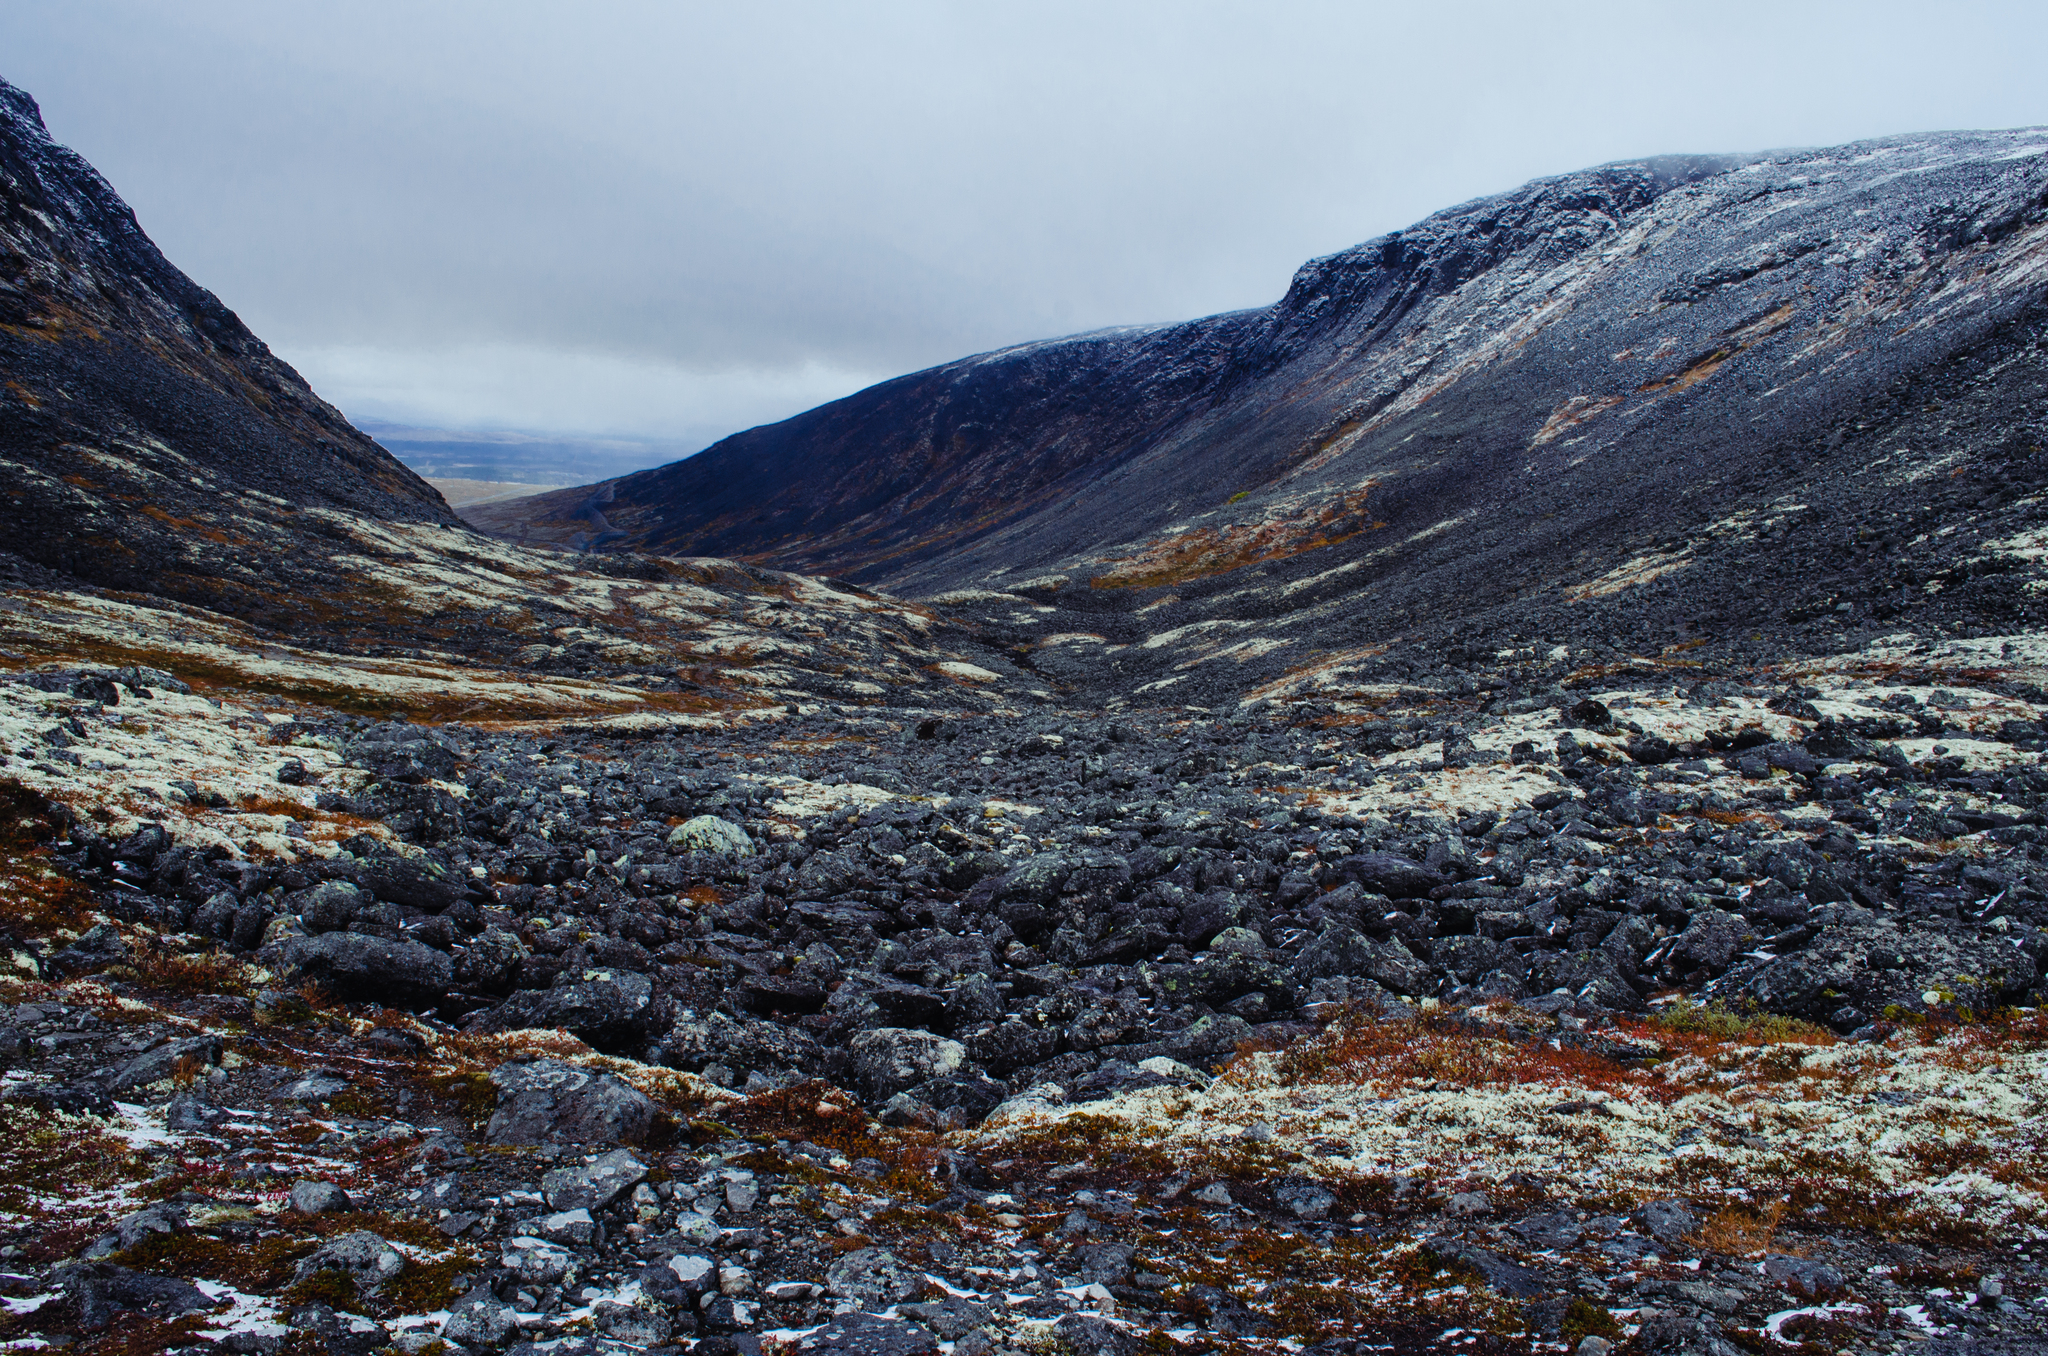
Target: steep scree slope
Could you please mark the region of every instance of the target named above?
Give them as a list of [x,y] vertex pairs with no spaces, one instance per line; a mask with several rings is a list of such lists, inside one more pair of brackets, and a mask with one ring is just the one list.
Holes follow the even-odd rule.
[[307,511],[336,510],[391,521],[434,523],[454,518],[440,496],[327,405],[222,303],[167,261],[108,183],[79,156],[51,141],[32,97],[0,81],[0,471],[0,536],[18,556],[95,584],[159,594],[249,617],[292,621],[286,600],[301,582],[294,568],[297,542],[311,526]]
[[[1046,658],[1045,672],[1103,696],[1162,680],[1240,690],[1288,668],[1407,641],[1410,666],[1460,639],[1486,650],[1526,637],[1615,637],[1625,649],[1706,640],[1739,649],[1761,630],[1810,650],[1930,607],[1951,620],[2009,625],[2032,614],[2016,557],[1962,544],[2025,531],[2043,475],[2041,302],[2048,285],[2048,131],[1903,137],[1820,151],[1631,162],[1538,182],[1305,266],[1275,307],[1172,327],[1112,332],[1000,351],[893,381],[658,470],[478,512],[487,527],[532,539],[727,552],[914,592],[1011,586],[1063,614],[1035,634],[1092,637]],[[1235,659],[1228,680],[1178,676],[1218,653]],[[1016,613],[1012,597],[961,601],[989,622]]]

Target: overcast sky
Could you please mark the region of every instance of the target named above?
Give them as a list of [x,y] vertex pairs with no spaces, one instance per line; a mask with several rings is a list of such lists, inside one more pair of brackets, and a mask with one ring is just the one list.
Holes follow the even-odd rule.
[[1299,263],[1531,178],[1644,154],[1820,145],[1901,132],[2048,123],[2048,5],[1941,3],[1506,4],[890,3],[249,3],[10,0],[0,11],[0,74],[39,99],[52,132],[105,172],[161,246],[350,414],[437,426],[656,437],[697,445],[896,374],[1009,343],[1114,324],[1170,320],[1273,302]]

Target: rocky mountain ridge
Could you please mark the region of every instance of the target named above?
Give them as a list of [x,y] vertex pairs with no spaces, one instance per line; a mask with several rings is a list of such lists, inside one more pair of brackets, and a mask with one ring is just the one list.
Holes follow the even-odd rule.
[[[2042,482],[2042,300],[2048,281],[2048,132],[1909,137],[1766,157],[1650,160],[1541,181],[1304,267],[1284,299],[1268,310],[1020,347],[900,378],[663,469],[478,511],[491,530],[602,548],[709,549],[941,598],[962,590],[1028,595],[1057,609],[1041,636],[1093,635],[1099,645],[1015,638],[1036,664],[1099,701],[1163,679],[1203,702],[1350,651],[1388,651],[1388,677],[1453,645],[1479,651],[1594,638],[1639,653],[1705,640],[1710,653],[1755,658],[1757,631],[1819,649],[1836,639],[1818,614],[1842,611],[1846,643],[1865,643],[1902,617],[1940,625],[1936,579],[1999,595],[1962,608],[2026,617],[2030,593],[1987,580],[2026,567],[2001,551],[1953,551],[1961,531],[1996,540],[2025,527]],[[1761,588],[1758,561],[1791,567]],[[1004,613],[966,600],[976,621]]]

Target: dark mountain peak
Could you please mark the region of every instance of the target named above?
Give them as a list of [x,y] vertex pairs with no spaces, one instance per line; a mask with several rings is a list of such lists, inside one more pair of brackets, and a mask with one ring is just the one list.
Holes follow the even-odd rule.
[[[1610,237],[1623,223],[1674,189],[1720,174],[1742,163],[1739,158],[1719,156],[1668,156],[1610,164],[1586,171],[1536,180],[1514,191],[1475,200],[1441,211],[1417,224],[1303,264],[1275,311],[1282,318],[1342,317],[1353,326],[1393,320],[1423,296],[1446,294],[1499,264],[1537,247],[1537,261],[1558,264]],[[1351,312],[1378,297],[1392,302],[1378,315],[1360,318]]]
[[81,157],[52,141],[31,96],[0,81],[0,367],[0,464],[12,492],[0,500],[0,531],[16,555],[91,582],[164,594],[249,615],[273,615],[293,589],[283,586],[296,514],[332,510],[398,521],[445,522],[453,516],[436,491],[351,426],[212,294],[168,261],[109,183]]

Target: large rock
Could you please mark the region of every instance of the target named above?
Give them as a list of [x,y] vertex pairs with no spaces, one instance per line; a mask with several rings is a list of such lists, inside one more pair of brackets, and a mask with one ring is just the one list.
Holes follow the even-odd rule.
[[1067,1314],[1053,1325],[1052,1334],[1057,1349],[1078,1356],[1141,1356],[1152,1350],[1136,1332],[1115,1325],[1098,1316],[1082,1314]]
[[915,1324],[882,1318],[863,1312],[836,1315],[831,1321],[799,1338],[794,1349],[803,1356],[934,1356],[939,1344],[929,1331]]
[[1429,965],[1416,958],[1399,940],[1369,942],[1366,965],[1357,973],[1374,981],[1393,993],[1417,996],[1431,994],[1437,986],[1437,980]]
[[466,987],[489,993],[502,993],[511,988],[521,964],[530,954],[523,942],[511,931],[491,926],[469,941],[455,960],[454,973],[457,980]]
[[711,815],[699,815],[680,824],[668,835],[669,846],[683,851],[716,853],[740,856],[752,856],[756,850],[752,840],[743,828],[724,819]]
[[467,882],[446,864],[431,857],[411,857],[395,854],[372,856],[356,872],[361,885],[379,899],[437,913],[462,898],[467,893]]
[[863,1092],[872,1100],[882,1100],[932,1079],[948,1078],[958,1073],[967,1059],[967,1049],[962,1043],[918,1029],[883,1027],[858,1033],[849,1044],[855,1077]]
[[1155,1042],[1131,1047],[1122,1053],[1124,1058],[1134,1060],[1161,1056],[1198,1069],[1205,1069],[1234,1056],[1239,1046],[1253,1035],[1253,1027],[1241,1017],[1225,1014],[1210,1014],[1200,1018],[1188,1026]]
[[287,1316],[291,1328],[311,1335],[319,1344],[312,1349],[325,1352],[327,1356],[372,1356],[390,1349],[391,1334],[383,1325],[358,1314],[334,1311],[329,1305],[316,1303],[292,1310]]
[[345,930],[355,919],[366,899],[363,892],[349,881],[331,880],[322,882],[288,900],[292,909],[303,921],[308,931],[314,934]]
[[867,870],[855,854],[838,851],[816,852],[801,865],[791,879],[790,889],[797,898],[827,900],[836,898],[859,885],[867,876]]
[[1600,1007],[1622,1011],[1642,1011],[1647,1005],[1631,983],[1612,954],[1603,950],[1587,950],[1572,953],[1558,960],[1547,981],[1555,989],[1565,989],[1580,999]]
[[1673,942],[1667,954],[1666,967],[1680,979],[1703,971],[1710,975],[1718,975],[1728,968],[1736,956],[1756,943],[1756,929],[1744,918],[1717,908],[1704,908],[1695,912],[1688,925]]
[[366,1291],[374,1289],[397,1276],[406,1266],[406,1258],[383,1238],[368,1230],[358,1230],[331,1240],[302,1261],[295,1272],[295,1282],[302,1282],[319,1271],[330,1270],[344,1272],[354,1281],[358,1290]]
[[454,975],[450,956],[418,943],[347,932],[334,932],[310,937],[286,937],[264,953],[283,985],[312,983],[341,999],[380,1002],[403,1007],[432,1006],[445,997]]
[[742,1022],[715,1010],[679,1017],[662,1040],[660,1061],[668,1067],[698,1072],[717,1062],[739,1074],[757,1071],[767,1074],[795,1071],[811,1077],[823,1071],[827,1053],[815,1038],[801,1028],[768,1022]]
[[453,1304],[439,1331],[439,1336],[448,1342],[468,1347],[496,1348],[502,1346],[518,1329],[518,1312],[514,1306],[501,1302],[486,1286],[480,1286]]
[[1373,943],[1358,930],[1332,922],[1297,954],[1294,964],[1295,974],[1303,983],[1318,978],[1364,975],[1374,958]]
[[1384,852],[1370,852],[1341,859],[1336,865],[1345,878],[1356,882],[1366,890],[1395,898],[1414,898],[1426,896],[1434,888],[1445,883],[1444,877],[1407,858]]
[[657,1122],[657,1107],[648,1097],[611,1073],[580,1068],[559,1061],[543,1059],[505,1064],[490,1076],[499,1093],[499,1103],[487,1127],[486,1138],[493,1144],[531,1144],[554,1143],[609,1144],[641,1142]]
[[223,1045],[217,1036],[205,1035],[172,1040],[134,1057],[120,1068],[106,1085],[107,1091],[117,1093],[175,1077],[182,1071],[195,1072],[221,1062]]
[[1832,1024],[1843,1030],[1882,1018],[1893,1008],[1916,1014],[1927,1010],[1930,993],[1940,1008],[1966,1007],[1980,1013],[2021,999],[2039,978],[2039,969],[2029,952],[2002,940],[1928,929],[1901,928],[1894,921],[1852,906],[1834,906],[1824,913],[1830,925],[1801,952],[1772,961],[1744,982],[1740,993],[1771,1012]]
[[456,769],[456,759],[453,753],[430,740],[422,739],[364,740],[352,742],[347,748],[347,756],[379,779],[410,781],[448,778]]
[[168,1318],[213,1307],[211,1302],[189,1281],[147,1273],[108,1263],[95,1263],[62,1269],[54,1279],[77,1309],[80,1327],[88,1331],[102,1331],[121,1313],[135,1313],[154,1318]]
[[1665,1244],[1675,1244],[1695,1231],[1699,1225],[1697,1219],[1681,1201],[1659,1199],[1642,1203],[1630,1217],[1630,1222],[1633,1227]]
[[559,977],[553,989],[521,991],[472,1022],[472,1029],[490,1031],[533,1028],[565,1030],[599,1050],[617,1053],[644,1041],[653,1013],[653,986],[647,976],[628,970],[595,967]]
[[173,1202],[159,1202],[128,1213],[116,1221],[112,1232],[103,1236],[87,1249],[82,1256],[90,1260],[134,1248],[155,1235],[184,1233],[189,1226],[189,1214],[186,1205]]

